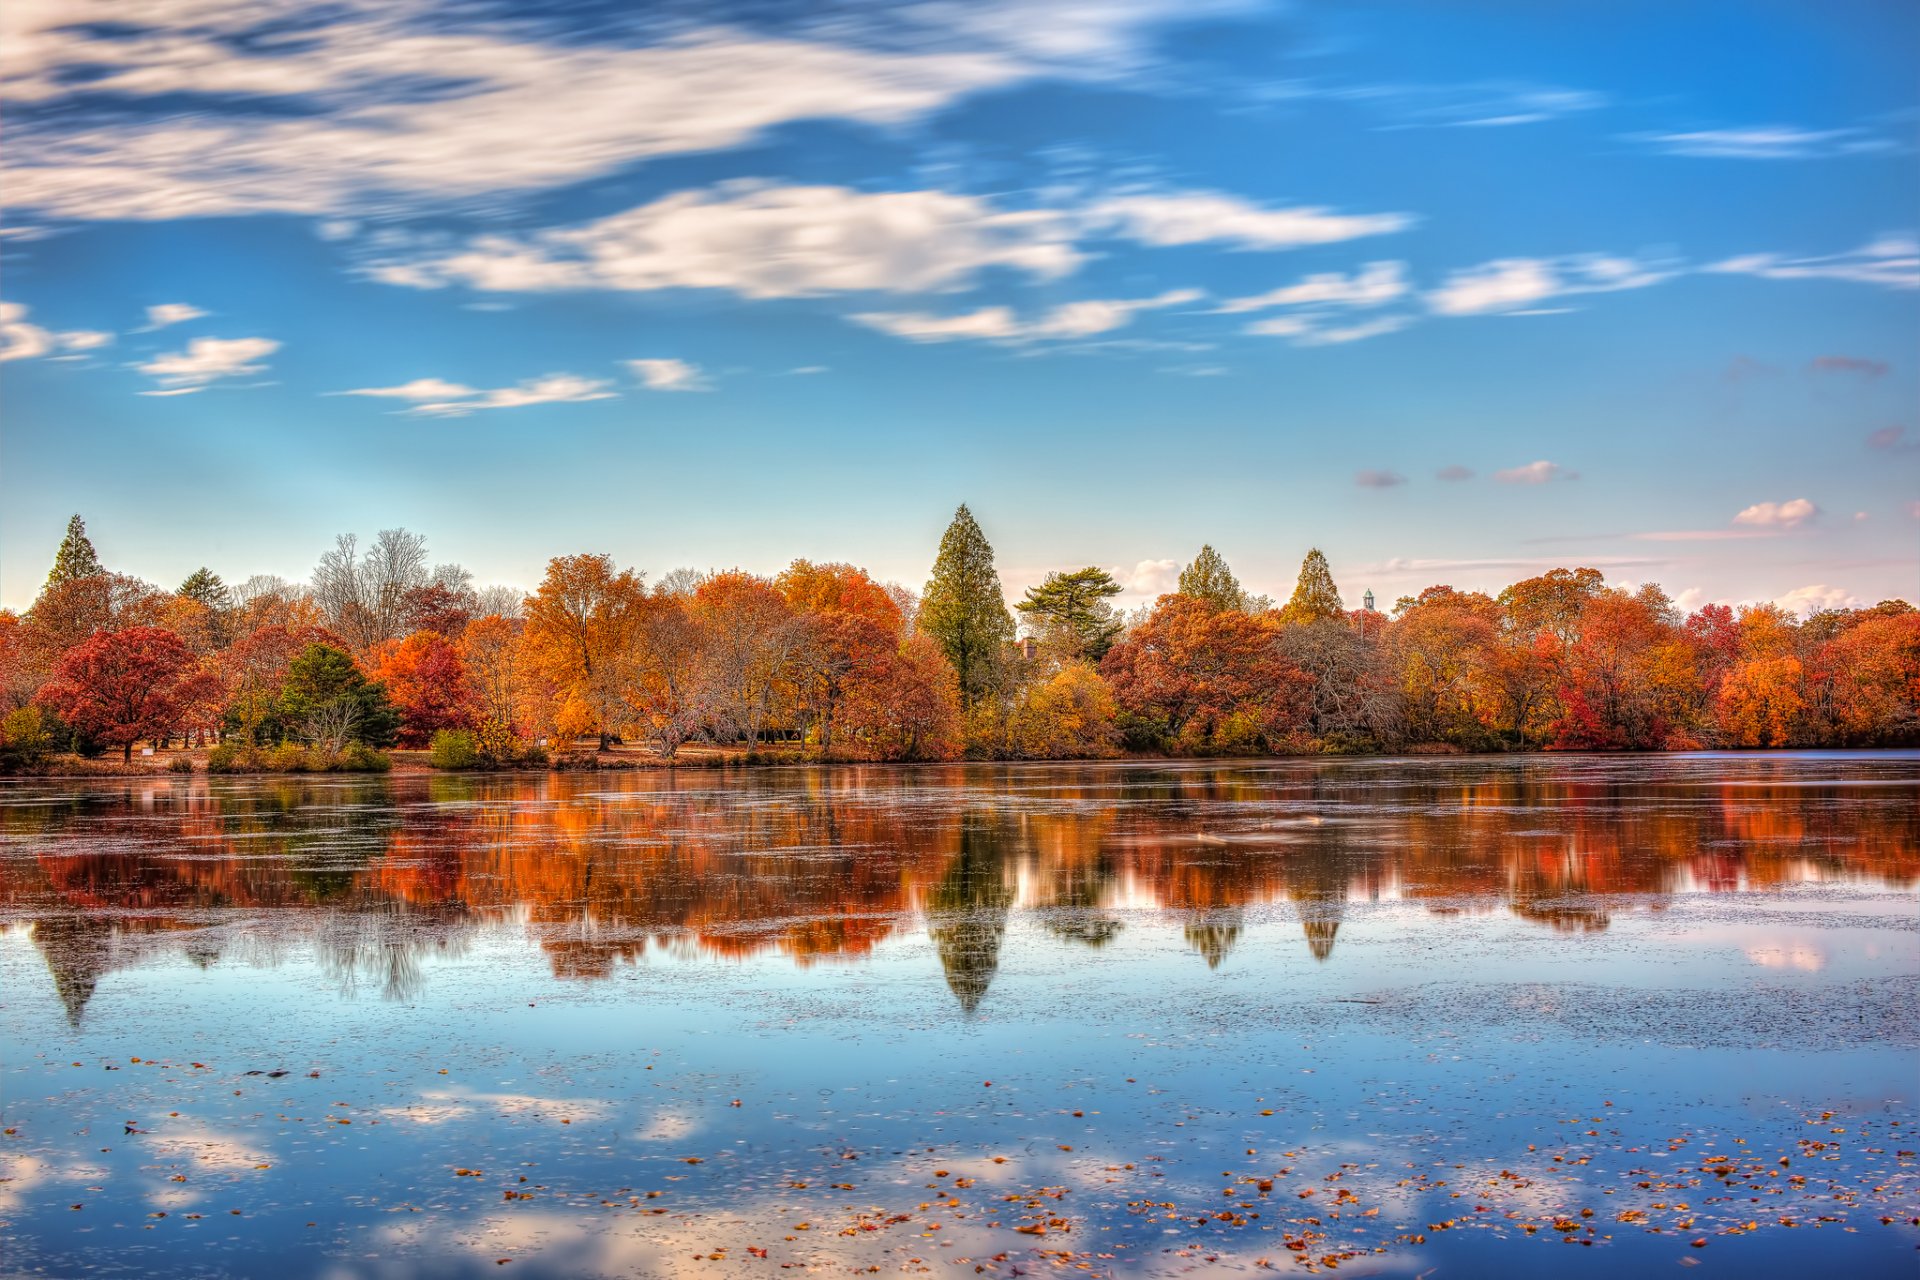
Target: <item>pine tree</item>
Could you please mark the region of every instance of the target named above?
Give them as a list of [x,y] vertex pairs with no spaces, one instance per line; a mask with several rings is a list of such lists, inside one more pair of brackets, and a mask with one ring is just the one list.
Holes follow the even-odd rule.
[[93,546],[87,536],[83,519],[78,513],[71,517],[46,585],[50,587],[78,579],[100,575],[104,570]]
[[1014,636],[1013,620],[1006,606],[991,547],[966,506],[961,504],[941,541],[937,558],[920,607],[916,626],[938,642],[956,670],[963,698],[969,705],[996,685],[1003,657]]
[[1246,610],[1249,598],[1222,557],[1209,545],[1203,545],[1195,560],[1180,572],[1178,583],[1179,594],[1207,601],[1219,610]]
[[191,599],[215,611],[229,608],[232,602],[230,590],[219,576],[203,565],[189,575],[175,593],[179,596]]
[[1345,616],[1344,606],[1323,553],[1316,548],[1310,550],[1304,559],[1294,593],[1282,612],[1283,622],[1298,624],[1337,620]]
[[1050,573],[1043,584],[1029,589],[1016,608],[1036,624],[1065,640],[1073,651],[1073,656],[1098,662],[1117,639],[1123,626],[1106,600],[1124,590],[1105,570],[1091,566],[1068,573]]

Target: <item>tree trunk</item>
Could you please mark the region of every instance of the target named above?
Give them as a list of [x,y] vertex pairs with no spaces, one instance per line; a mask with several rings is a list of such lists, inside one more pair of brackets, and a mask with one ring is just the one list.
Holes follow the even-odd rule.
[[131,739],[123,747],[123,762],[130,764],[131,760],[132,746]]

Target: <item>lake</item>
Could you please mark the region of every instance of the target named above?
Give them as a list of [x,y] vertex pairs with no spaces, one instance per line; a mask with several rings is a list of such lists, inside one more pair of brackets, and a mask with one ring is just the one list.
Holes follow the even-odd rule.
[[174,777],[0,784],[0,1269],[11,1275],[366,1277],[880,1274],[1174,1276],[1271,1271],[1438,1277],[1577,1276],[1692,1267],[1727,1276],[1912,1276],[1920,1262],[1920,754],[1891,752],[864,767],[332,779]]

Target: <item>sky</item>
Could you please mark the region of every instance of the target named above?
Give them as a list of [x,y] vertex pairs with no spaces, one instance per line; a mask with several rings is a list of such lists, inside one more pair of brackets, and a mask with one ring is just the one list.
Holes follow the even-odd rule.
[[126,0],[16,0],[0,9],[0,219],[0,605],[30,605],[71,513],[81,512],[106,564],[171,587],[202,563],[235,582],[259,572],[303,580],[336,534],[407,526],[483,583],[536,584],[549,556],[602,551],[655,577],[678,566],[776,572],[795,557],[850,561],[917,589],[956,504],[972,507],[1014,594],[1055,568],[1109,567],[1135,605],[1166,589],[1203,542],[1217,546],[1250,589],[1284,598],[1307,548],[1323,548],[1350,606],[1443,583],[1486,591],[1557,565],[1593,565],[1621,586],[1659,582],[1682,604],[1774,600],[1796,609],[1920,596],[1920,7],[1901,2],[1281,3],[1247,0],[928,0],[907,4]]

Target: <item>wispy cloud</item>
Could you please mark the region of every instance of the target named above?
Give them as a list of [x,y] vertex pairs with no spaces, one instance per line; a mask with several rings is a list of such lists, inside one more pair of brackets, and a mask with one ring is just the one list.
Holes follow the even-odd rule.
[[174,324],[181,323],[204,317],[209,313],[193,305],[184,303],[163,303],[146,307],[147,325],[141,330],[145,332],[154,331]]
[[1539,460],[1524,465],[1494,472],[1494,479],[1500,482],[1510,484],[1538,485],[1558,481],[1571,481],[1579,478],[1579,473],[1568,469],[1553,461]]
[[279,341],[262,337],[228,338],[196,338],[182,351],[163,354],[137,366],[140,371],[154,378],[166,394],[182,394],[203,389],[217,381],[266,371],[265,358],[282,349]]
[[1083,221],[1091,228],[1157,247],[1217,243],[1242,250],[1273,250],[1334,243],[1406,230],[1418,220],[1407,213],[1347,214],[1317,206],[1268,208],[1229,194],[1207,191],[1121,194],[1094,201],[1082,212]]
[[1400,486],[1407,483],[1407,478],[1403,475],[1389,470],[1379,469],[1364,469],[1355,473],[1354,482],[1357,487],[1373,489],[1382,489]]
[[1779,253],[1761,253],[1732,257],[1701,268],[1710,273],[1750,275],[1770,279],[1821,279],[1865,283],[1900,289],[1920,289],[1920,239],[1909,233],[1884,235],[1855,250],[1826,256],[1797,257]]
[[[733,149],[791,121],[823,119],[893,127],[921,119],[975,93],[1045,76],[1103,79],[1131,73],[1145,62],[1142,34],[1163,21],[1232,8],[1227,2],[1038,3],[1016,15],[999,5],[859,7],[786,36],[638,12],[599,23],[598,42],[546,13],[531,13],[513,25],[418,0],[345,0],[319,8],[276,0],[237,6],[183,3],[144,6],[136,23],[112,0],[76,0],[57,6],[9,9],[9,73],[1,92],[9,103],[58,108],[81,95],[115,101],[117,119],[77,110],[46,111],[12,126],[6,203],[65,220],[148,219],[274,211],[328,215],[567,186],[653,157]],[[220,115],[179,109],[181,95],[219,95]],[[299,38],[263,39],[259,34],[284,21]]]
[[523,407],[547,403],[572,403],[616,398],[608,381],[585,378],[565,373],[554,373],[503,388],[479,389],[436,378],[423,378],[394,386],[351,389],[333,394],[399,399],[411,403],[407,413],[423,416],[460,417],[479,410]]
[[698,365],[676,358],[641,358],[626,361],[628,366],[648,390],[670,392],[689,392],[710,390],[710,385]]
[[1763,160],[1794,160],[1897,151],[1897,143],[1859,128],[1813,129],[1790,125],[1761,125],[1740,127],[1631,135],[1630,140],[1641,142],[1668,154],[1693,157]]
[[1423,84],[1390,83],[1350,86],[1325,86],[1296,82],[1287,86],[1276,86],[1275,97],[1322,97],[1370,105],[1384,115],[1394,128],[1505,127],[1539,123],[1603,108],[1609,103],[1606,95],[1597,92],[1546,85],[1499,81],[1485,81],[1456,84]]
[[114,335],[109,332],[93,330],[52,331],[28,320],[29,309],[21,303],[0,302],[0,362],[41,357],[63,358],[59,353],[83,353],[99,349],[114,342]]
[[1109,332],[1129,324],[1136,313],[1194,302],[1202,296],[1198,290],[1180,289],[1141,299],[1087,300],[1060,305],[1033,319],[1021,319],[1011,307],[991,306],[953,315],[939,315],[920,312],[869,312],[852,315],[854,321],[893,336],[923,343],[971,340],[1013,343],[1046,340],[1072,340]]
[[1890,367],[1886,362],[1870,358],[1839,355],[1829,355],[1816,358],[1809,362],[1808,372],[1815,374],[1855,374],[1870,378],[1877,378],[1886,374]]
[[1439,469],[1435,474],[1436,478],[1445,482],[1457,483],[1472,479],[1476,473],[1473,469],[1459,464],[1450,464]]
[[1911,436],[1904,425],[1891,425],[1871,432],[1866,438],[1866,444],[1869,449],[1893,453],[1920,450],[1920,437]]
[[1760,502],[1745,508],[1735,515],[1732,521],[1736,524],[1769,528],[1789,529],[1796,528],[1814,519],[1819,513],[1819,508],[1805,497],[1780,502]]
[[1383,261],[1370,263],[1350,274],[1324,273],[1310,275],[1293,284],[1276,288],[1266,293],[1224,300],[1216,310],[1220,314],[1234,314],[1285,307],[1314,307],[1372,308],[1398,300],[1410,291],[1405,262]]
[[1675,265],[1602,254],[1581,254],[1550,258],[1514,258],[1500,259],[1450,273],[1445,282],[1425,295],[1429,308],[1439,315],[1456,316],[1495,313],[1516,313],[1535,308],[1542,302],[1564,296],[1639,288],[1661,283],[1679,273]]

